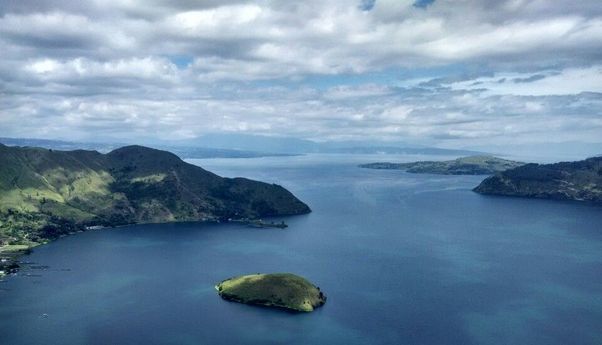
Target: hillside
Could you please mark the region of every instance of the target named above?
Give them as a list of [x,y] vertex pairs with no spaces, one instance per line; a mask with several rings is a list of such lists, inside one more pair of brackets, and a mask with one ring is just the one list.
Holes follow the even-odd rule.
[[486,179],[474,189],[477,193],[511,196],[564,200],[584,201],[602,203],[602,157],[594,157],[582,161],[540,165],[536,164],[529,164],[499,173]]
[[57,151],[39,148],[21,147],[8,147],[0,144],[0,241],[6,243],[18,243],[35,244],[65,233],[96,225],[110,226],[135,223],[156,222],[217,220],[231,218],[258,218],[262,217],[300,214],[310,212],[310,208],[281,186],[259,182],[243,178],[222,178],[197,166],[186,163],[172,153],[139,146],[128,146],[103,154],[93,151]]
[[380,169],[387,169],[404,170],[410,173],[421,173],[451,175],[487,175],[524,165],[525,163],[507,160],[491,156],[469,156],[447,161],[423,161],[408,163],[390,163],[386,162],[380,163],[374,163],[359,165],[363,168]]

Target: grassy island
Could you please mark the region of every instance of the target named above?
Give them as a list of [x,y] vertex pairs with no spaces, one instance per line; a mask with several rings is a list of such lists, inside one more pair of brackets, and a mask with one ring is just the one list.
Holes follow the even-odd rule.
[[231,301],[248,304],[279,308],[302,312],[310,312],[324,304],[326,300],[326,296],[315,286],[306,279],[296,275],[288,273],[275,273],[273,274],[254,274],[241,276],[227,279],[216,285],[216,289],[222,298]]

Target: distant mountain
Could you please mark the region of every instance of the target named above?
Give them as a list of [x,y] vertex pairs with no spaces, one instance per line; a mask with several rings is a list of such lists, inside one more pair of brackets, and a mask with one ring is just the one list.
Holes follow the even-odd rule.
[[404,170],[410,173],[421,173],[451,175],[490,175],[502,171],[523,165],[526,163],[512,161],[490,156],[469,156],[447,161],[423,161],[408,163],[374,163],[359,165],[363,168],[380,169],[391,169]]
[[222,133],[218,134],[207,134],[197,138],[170,142],[170,145],[175,146],[201,147],[225,149],[251,151],[267,152],[285,154],[290,154],[311,153],[319,151],[319,144],[312,141],[289,137],[278,137],[255,135],[227,133]]
[[572,200],[602,203],[602,157],[594,157],[582,161],[572,162],[564,162],[552,164],[529,164],[499,173],[486,179],[473,190],[479,193],[487,194],[565,200]]
[[[183,159],[228,158],[250,158],[280,156],[289,156],[293,154],[288,154],[268,152],[262,152],[247,150],[240,150],[217,148],[212,148],[193,146],[188,146],[159,144],[155,146],[161,149],[167,150],[176,154]],[[21,138],[0,138],[0,143],[10,146],[17,146],[38,147],[59,150],[76,150],[80,149],[91,150],[95,150],[104,153],[126,145],[121,143],[102,143],[76,142],[56,140]]]
[[204,135],[194,139],[169,142],[172,147],[182,146],[215,148],[241,150],[250,150],[260,152],[268,152],[288,154],[329,153],[352,154],[417,154],[440,155],[469,155],[482,154],[482,152],[468,150],[448,149],[411,145],[401,142],[363,141],[336,141],[316,142],[309,140],[287,137],[276,137],[256,135],[238,134],[212,134]]
[[199,159],[222,158],[248,158],[271,157],[278,157],[295,156],[299,154],[278,153],[270,152],[250,151],[214,148],[198,147],[162,146],[160,148],[170,151],[184,159]]
[[122,146],[126,146],[125,144],[113,143],[82,142],[58,140],[27,138],[12,138],[0,137],[0,143],[9,146],[34,147],[44,148],[56,150],[61,150],[65,151],[70,150],[93,150],[105,153]]
[[504,155],[509,155],[529,158],[533,161],[541,163],[564,161],[571,161],[580,160],[594,156],[602,151],[602,142],[587,142],[568,141],[564,142],[528,143],[515,144],[509,143],[502,145],[491,145],[474,147],[473,149]]
[[[194,139],[161,141],[152,144],[153,147],[173,152],[183,159],[196,158],[248,158],[290,156],[314,153],[353,154],[412,154],[457,156],[482,154],[483,152],[459,149],[449,149],[412,145],[401,142],[357,141],[334,141],[320,142],[288,137],[277,137],[242,134],[207,134]],[[123,143],[99,143],[23,138],[0,138],[0,143],[10,146],[22,146],[39,147],[58,150],[75,150],[79,149],[94,150],[105,153],[117,148],[128,145]]]
[[381,146],[367,146],[365,147],[354,147],[331,149],[325,149],[324,151],[331,153],[363,154],[399,154],[416,155],[420,154],[425,155],[465,155],[480,154],[476,151],[465,150],[447,149],[428,147],[403,147]]
[[300,214],[310,212],[310,208],[281,186],[259,182],[243,178],[222,178],[197,166],[186,163],[172,153],[139,146],[128,146],[114,150],[107,154],[86,150],[63,151],[26,147],[9,147],[0,144],[0,242],[37,242],[88,226],[113,225],[152,222],[214,220],[230,218],[257,218],[261,217]]

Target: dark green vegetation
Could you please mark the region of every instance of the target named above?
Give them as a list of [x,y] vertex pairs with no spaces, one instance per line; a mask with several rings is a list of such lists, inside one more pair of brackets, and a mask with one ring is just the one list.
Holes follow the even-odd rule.
[[564,162],[552,164],[529,164],[499,173],[486,179],[473,190],[479,193],[512,196],[565,200],[585,201],[598,203],[602,203],[602,157],[594,157],[582,161],[572,162]]
[[225,280],[218,284],[216,288],[220,296],[224,299],[241,303],[288,309],[303,312],[310,312],[324,304],[326,300],[326,296],[315,286],[305,279],[296,275],[288,273],[276,273],[274,274],[255,274],[236,277]]
[[113,226],[136,223],[184,221],[213,221],[229,219],[256,219],[262,217],[300,214],[310,212],[310,208],[281,186],[254,181],[243,178],[223,178],[196,166],[186,163],[171,153],[139,146],[128,146],[103,154],[93,151],[55,151],[47,149],[24,147],[8,147],[0,144],[0,252],[3,245],[14,244],[35,245],[65,234],[81,230],[91,226]]
[[410,173],[421,173],[451,175],[489,175],[498,172],[518,167],[524,165],[525,163],[502,159],[491,156],[470,156],[448,161],[423,161],[408,163],[374,163],[359,165],[363,168],[380,169],[389,169],[404,170]]

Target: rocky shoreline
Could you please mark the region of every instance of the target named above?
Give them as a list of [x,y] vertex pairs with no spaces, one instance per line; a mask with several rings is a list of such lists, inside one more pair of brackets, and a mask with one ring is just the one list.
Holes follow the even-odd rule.
[[23,246],[26,248],[12,249],[16,246],[4,246],[0,248],[0,278],[10,274],[14,274],[18,272],[21,264],[20,258],[24,255],[31,253],[31,247]]

